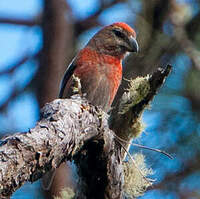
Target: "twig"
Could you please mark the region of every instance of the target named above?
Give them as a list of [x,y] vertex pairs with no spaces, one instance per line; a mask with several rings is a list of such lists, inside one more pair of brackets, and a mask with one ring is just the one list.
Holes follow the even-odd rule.
[[11,73],[15,71],[15,69],[19,67],[19,66],[23,64],[27,61],[31,59],[36,58],[39,56],[40,52],[38,52],[34,55],[25,54],[27,55],[25,55],[14,63],[9,66],[3,67],[5,68],[9,68],[6,70],[0,71],[0,75],[3,75],[7,73]]
[[38,17],[38,19],[27,20],[25,19],[9,18],[5,18],[1,17],[0,19],[0,23],[5,24],[19,25],[28,26],[33,27],[31,26],[39,25],[40,21]]
[[125,146],[118,140],[117,140],[119,144],[120,144],[123,149],[127,154],[130,158],[133,163],[134,166],[138,171],[142,177],[142,178],[148,182],[150,181],[145,177],[141,171],[137,166],[135,161],[129,152],[126,148],[126,146]]
[[161,153],[168,157],[168,158],[173,159],[173,156],[172,156],[168,153],[159,149],[153,148],[148,147],[143,145],[138,144],[129,142],[123,139],[116,135],[114,135],[116,138],[125,143],[129,145],[135,146],[143,149],[152,150],[152,151]]

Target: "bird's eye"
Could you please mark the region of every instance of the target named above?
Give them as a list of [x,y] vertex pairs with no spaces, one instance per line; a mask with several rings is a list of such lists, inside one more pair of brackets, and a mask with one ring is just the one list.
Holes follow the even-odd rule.
[[114,34],[118,37],[123,39],[124,37],[125,39],[125,36],[121,31],[117,30],[113,30]]

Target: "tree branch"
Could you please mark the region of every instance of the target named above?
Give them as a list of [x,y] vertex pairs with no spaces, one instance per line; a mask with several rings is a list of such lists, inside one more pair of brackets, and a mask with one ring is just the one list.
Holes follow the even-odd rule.
[[38,19],[28,20],[24,19],[20,19],[14,18],[15,19],[2,17],[1,19],[0,17],[0,23],[5,24],[20,25],[28,26],[32,27],[33,26],[38,25],[40,24],[40,20],[39,16]]
[[[30,61],[32,59],[37,59],[40,55],[40,51],[36,53],[37,54],[31,55],[25,54],[23,57],[16,61],[16,63],[12,64],[11,65],[11,66],[4,67],[9,69],[2,71],[0,71],[0,75],[3,75],[9,73],[7,74],[12,74],[16,69],[28,61]],[[11,101],[23,92],[24,92],[24,89],[19,89],[15,87],[17,86],[14,86],[13,91],[11,95],[9,97],[4,103],[0,105],[0,111],[3,111],[8,105]]]
[[37,59],[40,55],[40,51],[36,52],[38,53],[31,55],[33,54],[28,54],[28,53],[24,55],[19,59],[13,63],[8,65],[8,66],[3,67],[7,69],[5,70],[0,71],[0,75],[3,75],[7,73],[13,73],[15,70],[17,68],[28,61],[32,59]]
[[104,132],[109,133],[110,131],[107,126],[105,121],[99,114],[98,110],[91,106],[84,100],[78,98],[76,99],[56,100],[46,105],[42,110],[41,120],[37,123],[36,127],[25,133],[18,133],[12,136],[10,136],[2,140],[0,148],[0,175],[1,189],[0,198],[5,198],[10,195],[26,181],[30,181],[32,182],[40,178],[44,173],[52,168],[57,168],[60,164],[60,163],[66,159],[70,160],[84,144],[87,141],[96,136],[102,136]]
[[171,71],[173,66],[168,65],[165,69],[159,68],[150,76],[148,75],[144,78],[138,78],[130,81],[130,86],[127,92],[123,94],[122,98],[117,105],[112,111],[111,116],[109,121],[111,130],[112,128],[118,136],[129,142],[133,138],[138,136],[142,131],[141,116],[146,107],[147,107],[160,88]]
[[[80,176],[78,190],[76,194],[76,198],[86,199],[93,198],[98,199],[102,198],[111,199],[122,199],[124,181],[121,148],[119,141],[115,142],[115,136],[112,130],[109,129],[108,119],[108,115],[98,108],[93,106],[79,96],[75,95],[70,99],[63,100],[59,99],[45,105],[41,112],[41,119],[34,128],[25,133],[19,133],[5,138],[1,141],[0,148],[0,198],[6,198],[9,196],[27,181],[33,182],[42,177],[45,173],[53,168],[57,168],[63,161],[74,159],[77,166],[79,177]],[[117,127],[116,123],[128,120],[134,121],[142,113],[146,106],[151,100],[171,70],[170,65],[165,69],[159,69],[153,75],[146,79],[150,86],[148,91],[142,99],[134,101],[134,106],[130,105],[130,101],[122,99],[120,103],[123,102],[123,106],[117,106],[120,111],[116,112],[116,121],[113,115],[109,121],[111,121],[111,127]],[[120,115],[124,111],[125,120]],[[121,127],[125,129],[126,122]],[[136,88],[135,93],[140,91]],[[126,117],[133,117],[131,119]],[[112,129],[119,130],[117,128]]]

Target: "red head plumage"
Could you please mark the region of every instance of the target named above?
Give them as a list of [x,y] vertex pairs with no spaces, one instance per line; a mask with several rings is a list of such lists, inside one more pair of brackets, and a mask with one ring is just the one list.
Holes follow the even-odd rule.
[[120,27],[130,33],[136,38],[136,33],[134,29],[132,28],[127,24],[123,22],[115,22],[117,23],[113,23],[112,26],[116,26]]

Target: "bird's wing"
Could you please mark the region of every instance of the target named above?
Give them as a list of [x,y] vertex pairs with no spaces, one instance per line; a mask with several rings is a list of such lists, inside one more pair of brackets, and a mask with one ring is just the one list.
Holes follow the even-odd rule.
[[65,87],[68,81],[72,75],[76,67],[76,65],[75,61],[74,61],[76,57],[74,57],[74,58],[67,68],[62,79],[60,86],[59,94],[59,98],[62,98],[64,93]]

